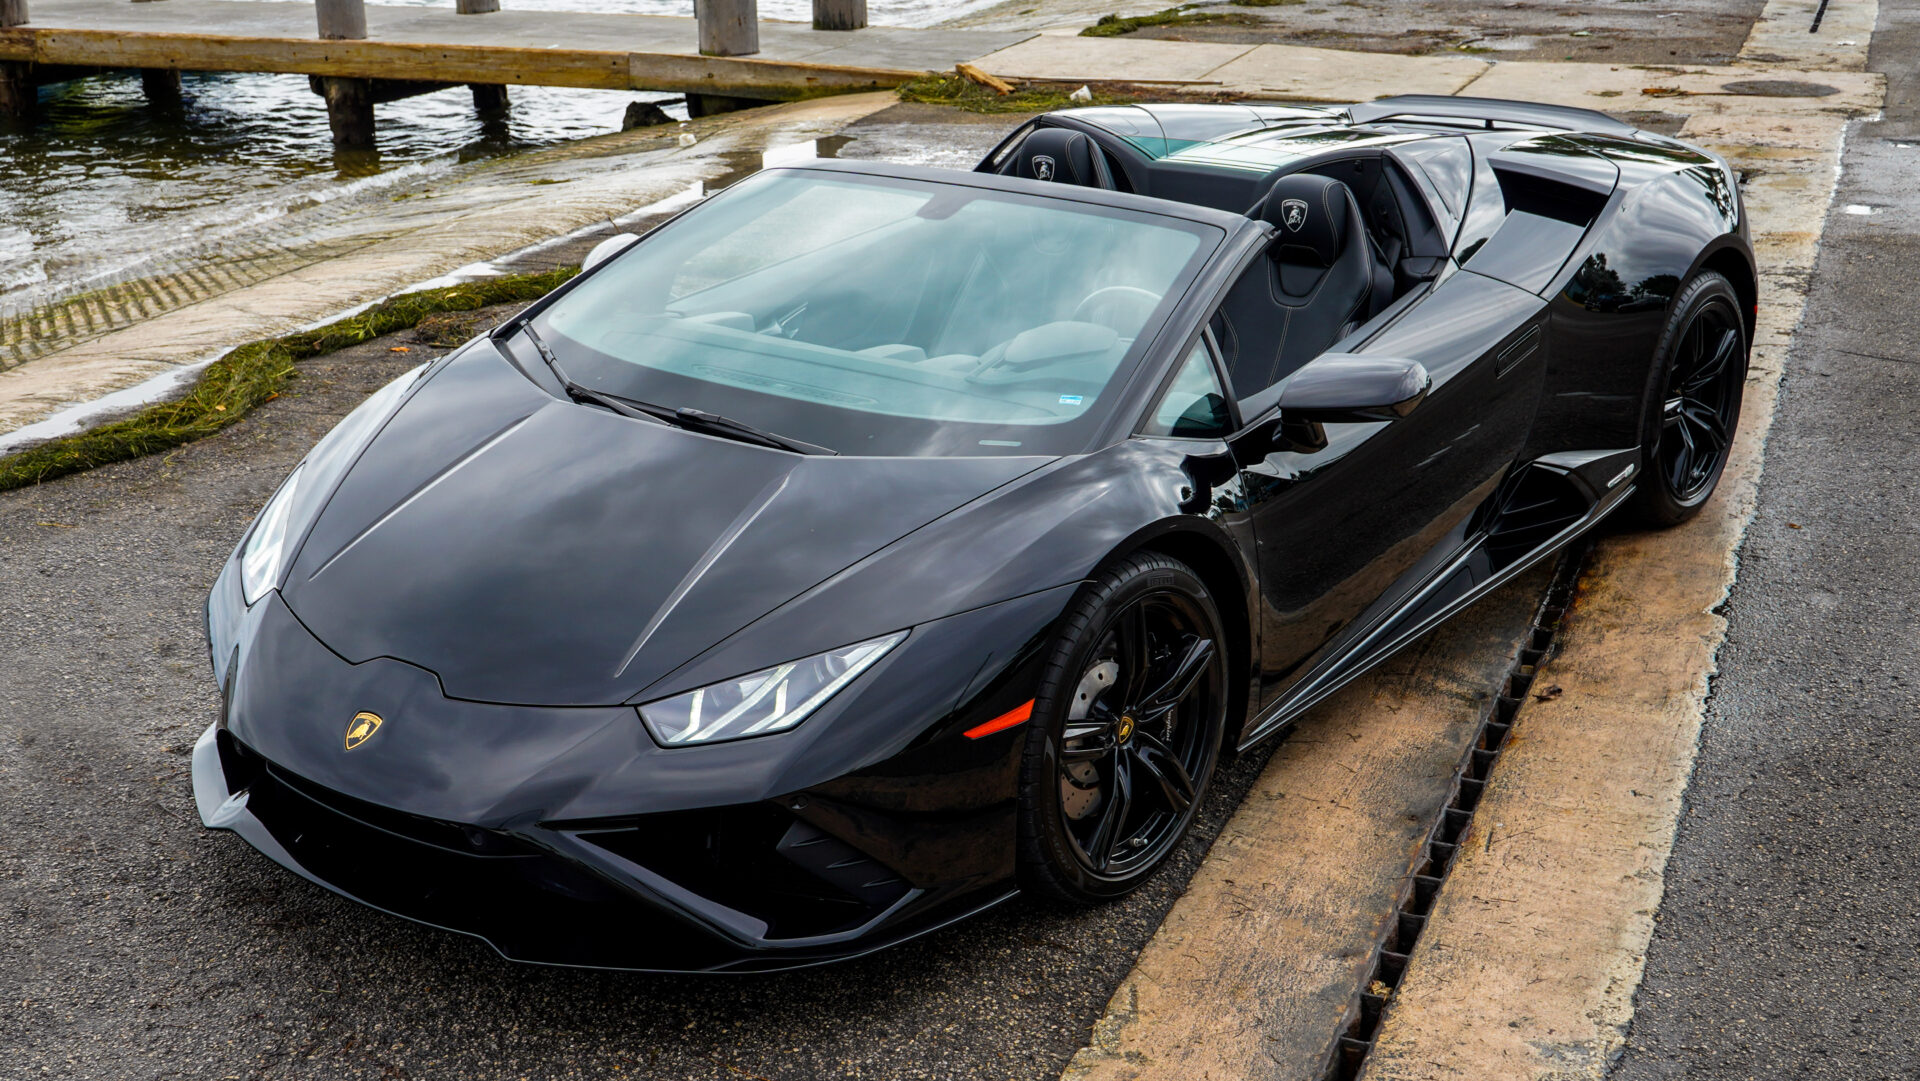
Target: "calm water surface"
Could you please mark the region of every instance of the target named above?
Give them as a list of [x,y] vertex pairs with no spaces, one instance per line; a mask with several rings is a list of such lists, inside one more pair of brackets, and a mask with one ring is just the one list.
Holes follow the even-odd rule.
[[[0,128],[0,315],[127,273],[171,250],[260,229],[275,218],[370,187],[407,187],[464,162],[618,130],[627,102],[664,95],[514,86],[509,117],[482,123],[464,86],[378,107],[378,154],[335,155],[322,102],[302,76],[193,74],[183,76],[184,102],[177,110],[148,107],[137,75],[109,75],[41,88],[38,123],[26,131]],[[869,0],[874,24],[925,25],[984,6],[992,0]],[[515,9],[611,11],[648,14],[691,14],[691,2],[669,0],[502,0]],[[759,0],[764,18],[809,19],[810,0]],[[442,6],[452,0],[388,0],[413,6]]]

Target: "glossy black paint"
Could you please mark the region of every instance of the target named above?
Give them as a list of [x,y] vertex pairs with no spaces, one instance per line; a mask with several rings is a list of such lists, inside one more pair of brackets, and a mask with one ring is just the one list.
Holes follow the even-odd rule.
[[1419,362],[1381,356],[1351,356],[1328,353],[1321,356],[1290,378],[1278,401],[1278,410],[1284,417],[1318,423],[1358,423],[1404,419],[1421,403],[1432,386],[1432,378]]
[[[970,173],[846,163],[827,165],[1185,215],[1226,228],[1227,237],[1123,383],[1112,416],[1081,451],[1059,457],[881,458],[806,456],[652,424],[570,401],[511,324],[430,370],[329,491],[306,494],[283,584],[248,607],[231,559],[208,598],[209,649],[225,706],[193,756],[200,814],[321,885],[402,916],[480,936],[515,960],[648,969],[773,969],[851,956],[933,928],[1009,896],[1014,878],[1015,780],[1026,728],[964,734],[1033,698],[1042,649],[1075,591],[1106,562],[1146,547],[1180,558],[1205,579],[1227,624],[1231,741],[1258,740],[1407,640],[1592,525],[1631,492],[1655,338],[1679,282],[1710,265],[1753,296],[1752,256],[1732,174],[1714,157],[1579,111],[1467,99],[1397,99],[1351,110],[1206,105],[1076,110],[1040,119],[1094,135],[1134,195]],[[1236,430],[1202,438],[1136,436],[1229,288],[1264,253],[1273,230],[1223,205],[1292,169],[1342,169],[1350,159],[1392,163],[1430,212],[1434,232],[1407,251],[1405,294],[1316,361],[1229,409]],[[795,729],[709,746],[661,748],[641,725],[634,706],[843,645],[903,630],[905,641]],[[1408,138],[1305,154],[1273,176],[1227,177],[1186,207],[1151,197],[1152,163],[1118,129],[1137,137],[1184,141],[1260,125],[1306,131],[1345,125]],[[364,745],[344,748],[346,725],[362,709],[385,719]]]

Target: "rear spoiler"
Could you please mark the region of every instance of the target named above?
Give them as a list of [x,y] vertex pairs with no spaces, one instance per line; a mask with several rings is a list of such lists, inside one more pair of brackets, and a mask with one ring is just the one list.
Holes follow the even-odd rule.
[[1363,124],[1395,119],[1429,118],[1480,122],[1490,129],[1499,124],[1624,136],[1634,134],[1637,129],[1596,110],[1507,100],[1437,95],[1402,95],[1349,106],[1348,113],[1354,122]]

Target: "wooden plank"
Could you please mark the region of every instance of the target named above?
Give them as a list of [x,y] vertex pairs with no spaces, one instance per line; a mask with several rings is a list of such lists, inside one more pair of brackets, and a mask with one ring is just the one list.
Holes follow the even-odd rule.
[[920,77],[926,72],[735,58],[731,59],[653,53],[631,53],[629,88],[637,90],[681,91],[767,100],[793,100],[825,94],[890,89]]
[[637,53],[510,46],[434,45],[377,41],[337,41],[72,29],[14,28],[0,31],[0,59],[117,68],[279,73],[362,78],[405,78],[429,82],[565,86],[581,88],[693,92],[768,100],[794,100],[823,94],[888,89],[920,77],[923,71],[657,53]]
[[278,73],[368,78],[396,77],[447,83],[503,83],[628,90],[628,53],[496,46],[446,46],[375,41],[328,41],[280,38],[218,37],[179,33],[129,33],[121,31],[19,28],[0,32],[0,59],[26,59],[41,63],[79,63],[106,67]]
[[1010,94],[1014,89],[1013,85],[969,63],[960,63],[955,65],[954,71],[967,80],[994,90],[1001,95]]

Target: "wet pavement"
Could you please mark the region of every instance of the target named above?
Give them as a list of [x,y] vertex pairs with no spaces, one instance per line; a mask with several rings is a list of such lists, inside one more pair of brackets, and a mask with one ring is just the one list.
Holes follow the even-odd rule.
[[1575,4],[1504,0],[1257,0],[1244,6],[1236,2],[1201,10],[1228,15],[1229,22],[1144,29],[1135,36],[1197,41],[1283,43],[1337,49],[1421,55],[1471,55],[1490,60],[1532,60],[1655,65],[1730,63],[1737,55],[1763,5],[1762,0],[1669,0],[1654,4],[1635,0],[1604,0]]
[[1904,1079],[1920,1075],[1920,911],[1913,803],[1920,784],[1920,748],[1913,731],[1920,707],[1915,619],[1920,505],[1915,502],[1916,401],[1920,401],[1920,320],[1911,302],[1913,268],[1920,265],[1920,198],[1911,181],[1920,162],[1920,80],[1911,63],[1920,42],[1920,3],[1882,2],[1870,63],[1891,80],[1884,120],[1855,125],[1800,330],[1789,358],[1756,516],[1740,556],[1741,575],[1724,609],[1729,622],[1694,776],[1626,1053],[1612,1075],[1620,1081],[1765,1078]]

